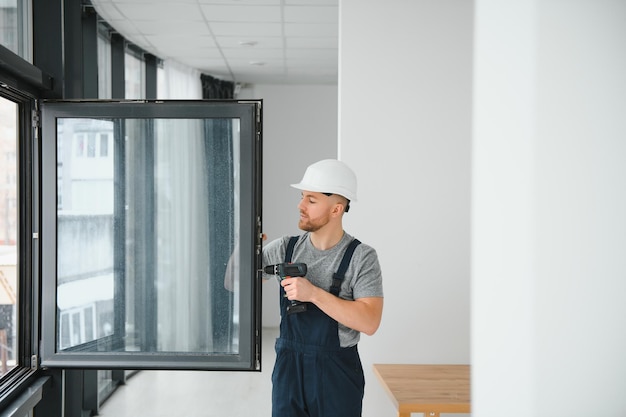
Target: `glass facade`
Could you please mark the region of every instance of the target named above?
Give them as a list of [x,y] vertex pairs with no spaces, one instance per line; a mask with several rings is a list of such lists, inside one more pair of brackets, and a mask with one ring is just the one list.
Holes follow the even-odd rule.
[[32,61],[32,54],[30,30],[30,21],[31,15],[30,10],[31,0],[0,0],[0,44],[29,62]]
[[125,55],[125,99],[145,99],[145,61],[134,54],[127,51]]
[[103,99],[110,99],[112,95],[111,66],[111,43],[107,33],[99,30],[97,38],[98,73],[98,98]]
[[[0,69],[0,302],[0,410],[24,392],[23,415],[32,415],[47,376],[61,379],[73,406],[97,414],[98,407],[129,374],[129,369],[189,369],[260,370],[260,296],[257,269],[260,264],[260,163],[260,103],[246,103],[243,109],[217,116],[202,110],[186,116],[179,108],[156,117],[128,116],[126,104],[116,103],[118,117],[97,117],[58,113],[51,129],[37,110],[48,97],[64,94],[63,83],[86,83],[75,92],[96,91],[99,99],[123,96],[132,101],[146,97],[146,67],[141,50],[125,43],[125,58],[120,59],[119,42],[112,45],[107,27],[98,21],[99,31],[92,30],[97,19],[83,19],[91,10],[82,3],[41,0],[0,0],[0,44],[6,57]],[[97,61],[82,62],[84,71],[65,72],[55,48],[47,49],[47,44],[60,45],[68,27],[72,34],[97,37]],[[40,406],[46,412],[63,408],[61,395],[48,386]],[[37,57],[42,67],[33,67],[33,40],[45,43],[34,50],[51,52]],[[159,88],[172,84],[172,77],[163,78],[163,69],[159,67]],[[33,7],[36,21],[40,37],[33,37]],[[70,13],[75,6],[81,6],[81,13]],[[68,48],[74,56],[86,56]],[[97,77],[91,76],[97,64]]]

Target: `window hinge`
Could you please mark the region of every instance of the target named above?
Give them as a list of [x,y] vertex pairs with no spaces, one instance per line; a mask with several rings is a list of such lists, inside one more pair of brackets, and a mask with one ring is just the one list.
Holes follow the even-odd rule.
[[257,104],[257,108],[256,115],[257,123],[261,124],[262,106],[261,102],[260,102],[258,103]]
[[258,336],[258,331],[257,333],[256,351],[255,358],[256,363],[255,366],[256,366],[255,370],[261,370],[261,365],[260,350],[261,352],[260,340]]
[[33,127],[38,128],[42,127],[41,126],[40,124],[41,122],[40,111],[38,110],[33,110],[32,113],[32,123]]
[[31,369],[33,370],[37,370],[38,368],[38,356],[36,355],[32,355],[31,358]]

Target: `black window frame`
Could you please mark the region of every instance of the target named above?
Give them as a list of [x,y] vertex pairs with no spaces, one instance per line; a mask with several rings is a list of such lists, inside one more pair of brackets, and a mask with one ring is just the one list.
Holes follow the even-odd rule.
[[[41,207],[42,281],[41,366],[53,368],[114,369],[186,369],[260,371],[261,342],[261,303],[260,280],[261,258],[261,200],[262,146],[261,121],[262,101],[210,100],[45,100],[40,103],[41,111],[41,131],[42,201]],[[240,194],[242,212],[240,216],[241,246],[240,281],[250,283],[250,287],[242,290],[240,314],[249,320],[249,328],[242,331],[239,355],[180,354],[163,352],[140,353],[136,352],[80,352],[58,351],[56,340],[57,333],[56,308],[56,227],[57,215],[56,196],[56,121],[57,117],[107,117],[124,119],[151,118],[236,118],[240,120],[241,138],[247,140],[246,149],[241,154],[242,159],[239,174],[243,188]]]
[[[19,225],[17,243],[18,262],[17,266],[18,306],[16,313],[19,321],[15,332],[18,340],[15,367],[2,376],[0,384],[0,406],[19,397],[21,387],[38,376],[39,326],[39,257],[41,252],[37,232],[37,225],[39,198],[38,185],[39,172],[38,167],[38,157],[39,153],[35,122],[36,106],[35,98],[38,93],[29,83],[45,87],[49,80],[47,76],[4,47],[0,45],[0,79],[7,80],[0,85],[0,96],[15,103],[17,107],[17,115],[18,217]],[[23,70],[21,76],[27,79],[28,83],[23,82],[20,78],[12,78]]]
[[[19,330],[21,343],[20,364],[0,380],[0,411],[20,415],[40,414],[54,416],[81,416],[88,412],[97,414],[99,405],[111,392],[98,392],[97,369],[46,368],[40,365],[41,313],[41,262],[42,246],[38,234],[40,229],[41,175],[40,167],[41,145],[38,139],[36,108],[38,99],[79,99],[95,97],[97,89],[95,76],[97,64],[91,36],[106,23],[94,15],[93,5],[81,0],[30,0],[31,6],[33,56],[29,63],[0,44],[0,94],[9,94],[22,104],[20,108],[20,184],[20,260],[27,262],[22,264],[19,277],[21,287],[19,297],[21,304]],[[111,59],[110,66],[112,90],[107,98],[124,99],[124,51],[127,40],[109,27],[105,30],[111,41]],[[122,384],[134,371],[112,370],[112,385]],[[151,92],[156,91],[156,77],[151,72],[146,79],[147,99],[156,99]],[[257,190],[261,190],[261,175],[256,180]],[[256,328],[261,328],[259,310],[256,320]],[[260,254],[260,243],[256,247],[256,254]],[[261,196],[257,201],[260,214]],[[260,242],[260,235],[254,237],[255,242]],[[260,219],[256,219],[260,230]]]

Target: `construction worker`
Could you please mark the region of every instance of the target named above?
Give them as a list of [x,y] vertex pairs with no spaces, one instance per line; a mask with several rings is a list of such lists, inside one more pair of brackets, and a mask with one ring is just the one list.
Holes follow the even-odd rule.
[[276,342],[276,360],[272,376],[273,389],[272,396],[273,417],[361,417],[364,388],[364,377],[357,346],[361,332],[371,336],[379,328],[383,306],[383,294],[381,268],[375,250],[366,244],[361,243],[343,230],[342,218],[356,199],[357,183],[355,174],[346,164],[338,160],[328,159],[310,165],[306,170],[301,182],[291,186],[302,191],[298,208],[300,212],[299,227],[305,233],[294,237],[285,236],[268,243],[263,250],[263,266],[284,263],[304,263],[307,268],[306,277],[281,277],[280,284],[281,320],[279,337]]

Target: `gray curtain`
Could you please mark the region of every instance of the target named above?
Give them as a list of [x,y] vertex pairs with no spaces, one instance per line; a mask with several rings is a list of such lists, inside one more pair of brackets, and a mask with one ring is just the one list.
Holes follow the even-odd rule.
[[[209,255],[211,307],[210,318],[212,324],[214,352],[231,352],[236,349],[233,345],[238,339],[236,319],[239,313],[235,309],[235,297],[238,293],[227,290],[224,285],[224,278],[228,261],[233,250],[237,237],[235,233],[235,196],[233,132],[231,119],[211,119],[205,121],[205,154],[209,188],[207,204],[209,208]],[[234,83],[202,74],[201,79],[204,99],[233,99]]]

